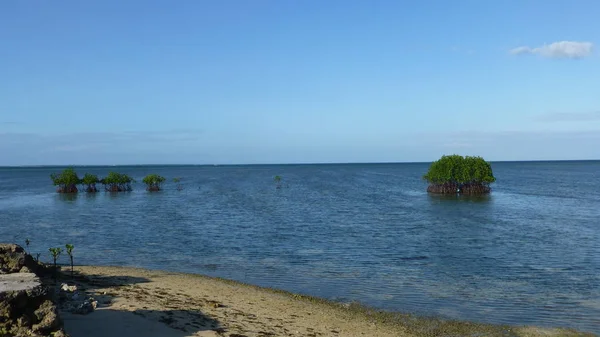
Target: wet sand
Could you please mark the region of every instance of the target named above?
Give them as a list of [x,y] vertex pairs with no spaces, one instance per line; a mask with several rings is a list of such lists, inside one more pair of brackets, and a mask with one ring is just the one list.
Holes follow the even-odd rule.
[[198,275],[165,272],[131,268],[83,266],[74,268],[76,272],[73,280],[66,273],[62,282],[77,285],[79,289],[98,300],[98,310],[86,315],[62,313],[66,332],[73,337],[128,336],[145,337],[224,336],[230,337],[289,336],[379,336],[383,337],[422,336],[594,336],[566,329],[549,329],[533,327],[502,326],[417,317],[406,314],[381,312],[358,305],[345,305],[277,290],[262,288],[237,282]]

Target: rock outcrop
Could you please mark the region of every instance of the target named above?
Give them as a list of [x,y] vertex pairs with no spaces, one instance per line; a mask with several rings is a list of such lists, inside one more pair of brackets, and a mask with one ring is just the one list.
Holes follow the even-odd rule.
[[21,246],[9,244],[0,244],[0,337],[24,336],[39,337],[46,336],[61,337],[66,336],[62,328],[62,323],[48,287],[43,284],[38,276],[32,272],[45,272],[46,268],[34,261],[30,255],[26,254]]
[[35,273],[40,269],[40,265],[33,259],[31,255],[27,254],[21,246],[14,244],[0,244],[0,274],[6,274],[22,272]]
[[85,315],[93,312],[98,307],[98,302],[92,297],[85,298],[85,293],[82,295],[78,290],[77,285],[70,285],[63,283],[60,288],[59,297],[59,303],[61,310],[75,314]]

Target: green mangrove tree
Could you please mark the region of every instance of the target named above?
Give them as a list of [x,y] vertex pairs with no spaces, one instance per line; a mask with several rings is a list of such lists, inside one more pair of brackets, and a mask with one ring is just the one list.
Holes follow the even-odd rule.
[[109,172],[107,176],[100,181],[104,186],[105,190],[109,192],[123,192],[132,191],[131,183],[134,182],[133,178],[125,174],[114,172]]
[[432,163],[428,171],[423,177],[429,184],[427,191],[431,193],[448,194],[485,194],[491,192],[490,184],[496,181],[492,171],[491,165],[482,158],[469,156],[464,157],[459,155],[445,155],[438,160]]
[[100,180],[97,175],[86,173],[82,179],[81,180],[81,184],[83,185],[86,192],[91,193],[98,192],[98,190],[96,186],[96,184],[100,183]]
[[155,174],[150,174],[145,177],[144,177],[142,181],[147,187],[146,189],[149,191],[160,191],[162,184],[165,180],[165,178],[159,175]]
[[54,186],[57,186],[57,193],[78,193],[77,185],[81,182],[77,174],[73,168],[70,167],[65,169],[60,173],[54,173],[50,176],[53,182]]

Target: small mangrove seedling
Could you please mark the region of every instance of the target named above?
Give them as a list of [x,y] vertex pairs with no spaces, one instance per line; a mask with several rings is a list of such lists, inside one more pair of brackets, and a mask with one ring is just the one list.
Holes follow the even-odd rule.
[[282,177],[278,175],[277,174],[274,178],[274,180],[276,184],[276,188],[279,189],[283,186],[281,185]]
[[184,185],[180,184],[181,178],[179,177],[175,177],[174,179],[173,177],[173,182],[177,184],[176,188],[177,188],[178,192],[179,191],[183,190],[183,186]]
[[62,248],[58,247],[52,247],[54,248],[49,248],[49,250],[53,258],[54,270],[54,276],[56,280],[57,266],[57,260],[60,255],[62,252]]
[[25,241],[26,246],[27,254],[30,254],[29,249],[30,241],[31,240],[27,239]]
[[73,258],[73,253],[74,245],[70,244],[66,244],[65,246],[67,254],[68,254],[70,258],[71,270],[71,277],[73,277],[73,265],[74,267]]
[[40,263],[39,262],[39,260],[41,253],[36,253],[36,262]]
[[150,174],[143,178],[142,182],[147,186],[146,190],[149,191],[160,191],[162,183],[166,180],[165,178],[159,175],[155,174]]

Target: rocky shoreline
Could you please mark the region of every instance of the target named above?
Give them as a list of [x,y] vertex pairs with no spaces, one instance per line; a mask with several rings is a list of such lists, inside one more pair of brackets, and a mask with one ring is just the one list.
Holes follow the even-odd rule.
[[53,269],[37,263],[18,246],[0,244],[0,278],[13,287],[0,292],[0,337],[27,336],[83,337],[117,336],[146,337],[208,337],[337,336],[376,336],[380,337],[427,336],[520,336],[524,337],[545,336],[595,336],[570,329],[496,325],[464,321],[445,320],[433,317],[420,317],[402,313],[385,312],[355,304],[346,305],[312,297],[206,276],[122,267],[76,266],[73,273],[59,273],[56,281],[52,276]]
[[79,291],[78,287],[68,280],[71,284],[58,282],[65,277],[60,271],[34,260],[21,246],[14,244],[0,244],[0,337],[24,336],[33,337],[69,337],[65,331],[61,313],[69,313],[81,315],[89,314],[97,308],[98,302],[92,297],[87,296],[85,292]]
[[53,288],[46,282],[48,274],[51,270],[45,266],[38,263],[18,245],[12,244],[0,244],[0,336],[25,336],[40,337],[44,336],[63,337],[67,336],[63,328],[63,322],[60,318],[58,309],[55,303]]

